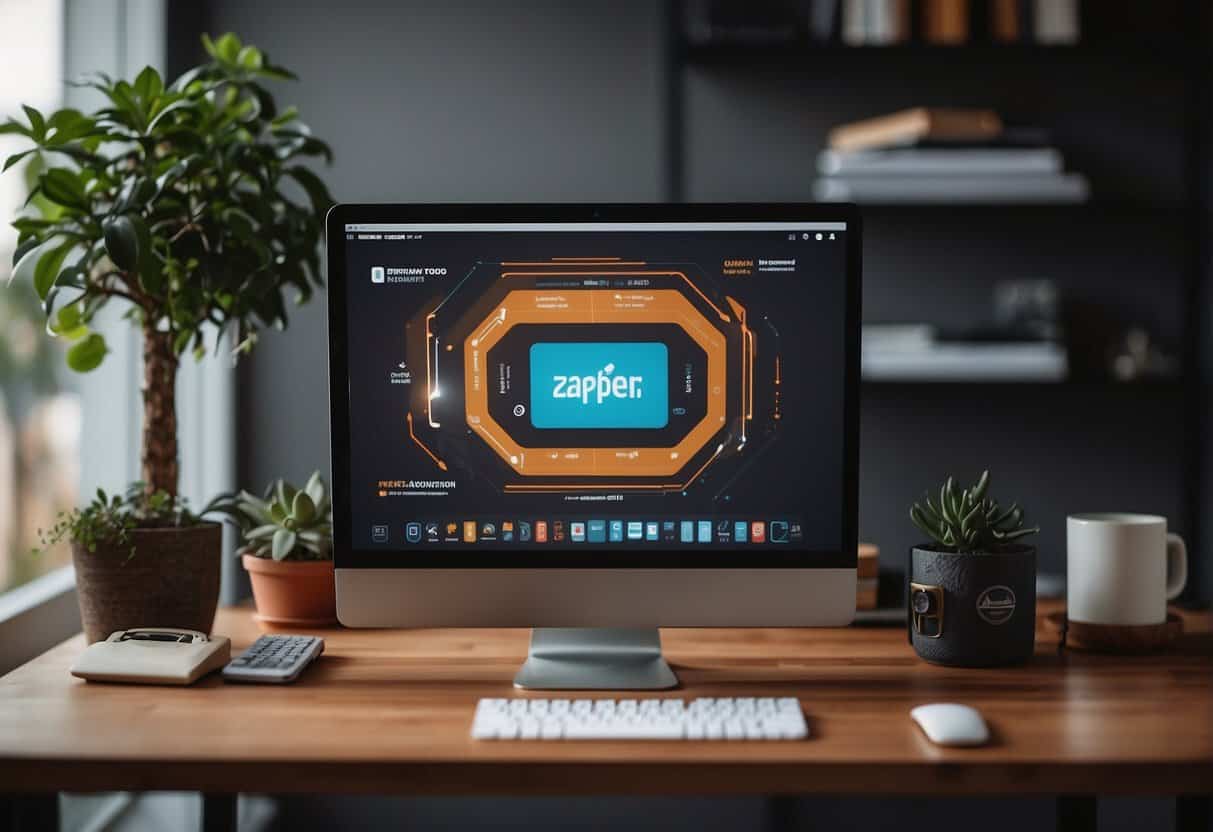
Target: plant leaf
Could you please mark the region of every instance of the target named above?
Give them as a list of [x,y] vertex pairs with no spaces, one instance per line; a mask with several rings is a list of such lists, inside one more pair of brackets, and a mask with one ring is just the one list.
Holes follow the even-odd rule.
[[222,35],[213,45],[213,55],[220,60],[227,63],[235,63],[242,45],[239,39],[234,33],[229,32]]
[[317,215],[324,215],[334,205],[334,200],[327,188],[317,175],[305,167],[296,165],[287,169],[286,173],[296,180],[304,189],[308,196]]
[[943,519],[948,522],[956,522],[956,518],[951,506],[950,497],[948,493],[948,485],[951,481],[949,477],[948,482],[941,486],[939,498],[941,513]]
[[63,262],[69,252],[76,244],[73,240],[69,240],[46,252],[42,255],[35,266],[33,278],[34,286],[40,300],[45,300],[61,271]]
[[245,536],[247,540],[260,540],[272,538],[281,527],[275,524],[265,524],[257,527],[248,532]]
[[77,372],[88,372],[100,365],[108,351],[104,338],[99,333],[91,333],[73,345],[67,351],[66,360],[70,368]]
[[298,526],[305,526],[313,521],[315,516],[316,508],[314,503],[309,495],[305,491],[301,490],[294,495],[292,503],[291,515]]
[[40,144],[45,137],[46,129],[46,123],[44,118],[38,110],[28,105],[22,105],[22,108],[30,122],[30,134],[32,138]]
[[55,336],[63,338],[68,341],[76,341],[88,334],[88,327],[83,321],[79,303],[71,303],[59,309],[48,328]]
[[135,93],[147,103],[160,95],[164,88],[163,81],[159,73],[152,66],[146,66],[137,76],[133,85]]
[[974,486],[972,491],[974,502],[981,503],[987,492],[990,480],[989,469],[983,471],[978,481]]
[[272,540],[271,551],[272,556],[275,561],[280,561],[285,559],[295,547],[297,537],[294,531],[279,528],[275,533]]
[[129,215],[122,215],[105,220],[102,226],[107,254],[116,267],[127,273],[137,270],[140,255],[138,235],[133,221]]
[[61,206],[81,211],[88,211],[89,203],[85,195],[81,176],[65,168],[51,168],[40,175],[39,180],[41,187],[41,193],[50,201]]
[[326,493],[326,488],[318,470],[312,473],[306,483],[304,489],[315,505],[317,509],[324,500]]
[[1,173],[6,171],[22,159],[31,154],[37,152],[37,148],[34,148],[16,153],[11,155],[5,159],[3,166],[0,170]]

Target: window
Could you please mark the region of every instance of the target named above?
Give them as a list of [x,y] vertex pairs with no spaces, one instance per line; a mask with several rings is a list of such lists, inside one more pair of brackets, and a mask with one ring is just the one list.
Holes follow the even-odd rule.
[[[31,557],[38,530],[53,520],[58,511],[76,505],[99,486],[114,493],[139,477],[141,345],[139,332],[122,318],[123,307],[107,308],[93,324],[105,333],[110,352],[99,369],[81,376],[65,368],[62,346],[46,335],[37,298],[29,285],[8,284],[16,235],[8,223],[21,209],[27,184],[20,165],[0,176],[0,647],[13,638],[20,619],[11,617],[11,610],[45,595],[43,583],[5,598],[3,593],[70,562],[68,547]],[[0,120],[21,115],[22,103],[46,110],[68,106],[91,112],[104,102],[94,90],[70,86],[64,82],[98,70],[131,79],[147,64],[164,70],[165,0],[0,0]],[[195,507],[234,484],[234,371],[228,360],[211,358],[202,362],[184,361],[178,381],[178,426],[181,455],[180,491]],[[65,637],[75,625],[65,618],[59,628],[41,632],[40,650]],[[0,135],[0,159],[25,146],[20,139]],[[54,578],[46,587],[71,587],[70,570]],[[234,591],[226,574],[226,599]]]
[[[29,283],[15,283],[0,291],[0,593],[65,564],[71,558],[66,545],[34,556],[38,530],[51,524],[58,512],[78,502],[83,412],[80,395],[63,361],[62,346],[44,334],[44,320],[37,296]],[[63,105],[63,6],[56,2],[26,3],[15,0],[0,0],[0,119],[21,116],[21,104],[29,104],[44,112]],[[17,234],[8,223],[21,209],[31,168],[22,162],[0,177],[0,288],[8,284]],[[0,159],[24,148],[23,138],[0,135]]]

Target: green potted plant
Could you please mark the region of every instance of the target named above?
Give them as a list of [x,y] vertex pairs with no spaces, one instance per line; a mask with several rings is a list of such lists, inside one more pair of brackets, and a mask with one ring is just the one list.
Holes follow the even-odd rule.
[[301,489],[281,479],[269,484],[261,499],[245,491],[219,497],[207,509],[229,516],[240,529],[242,561],[251,578],[258,619],[269,624],[292,626],[320,626],[336,624],[334,569],[332,555],[332,506],[327,486],[316,470]]
[[1015,503],[1005,510],[987,495],[991,476],[986,470],[970,488],[960,489],[950,476],[940,489],[936,500],[927,494],[910,508],[910,519],[929,538],[929,542],[913,547],[911,554],[909,605],[910,639],[918,655],[932,663],[959,666],[996,666],[1023,663],[1031,657],[1034,647],[1036,587],[1036,547],[1019,542],[1040,529],[1024,526],[1024,511]]
[[[293,108],[279,109],[262,81],[294,77],[229,33],[215,41],[202,37],[210,60],[167,84],[148,66],[131,82],[99,75],[82,83],[104,95],[104,105],[90,115],[67,108],[48,115],[25,106],[26,123],[12,120],[0,125],[0,133],[23,135],[33,146],[6,159],[5,170],[31,155],[40,168],[26,204],[41,207],[41,214],[18,217],[13,279],[31,281],[41,301],[50,333],[71,344],[66,353],[68,366],[83,373],[95,369],[108,353],[104,336],[90,327],[99,311],[113,302],[127,306],[127,317],[143,332],[143,389],[142,492],[65,518],[72,545],[81,602],[128,593],[134,562],[162,574],[154,595],[186,603],[219,576],[222,528],[182,511],[157,511],[153,500],[178,509],[178,450],[175,393],[178,366],[186,352],[202,358],[212,337],[216,352],[231,337],[234,357],[253,347],[260,326],[286,327],[285,290],[294,288],[296,302],[305,302],[322,283],[318,251],[330,195],[318,177],[299,163],[304,157],[332,157],[328,147],[312,136]],[[154,617],[164,607],[157,598],[147,596],[143,608],[133,596],[98,627],[178,624]],[[197,572],[182,573],[163,553],[179,550]],[[210,631],[214,604],[208,618],[193,628]],[[90,628],[90,641],[110,633]],[[115,524],[127,527],[125,536],[115,535]]]

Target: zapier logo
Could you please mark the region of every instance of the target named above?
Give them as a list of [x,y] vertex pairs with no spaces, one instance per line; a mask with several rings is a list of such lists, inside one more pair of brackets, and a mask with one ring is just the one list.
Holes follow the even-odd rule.
[[614,375],[616,367],[613,363],[608,363],[594,375],[553,375],[552,399],[571,399],[580,400],[581,405],[588,405],[592,402],[600,406],[611,399],[643,399],[643,391],[644,377],[639,375]]

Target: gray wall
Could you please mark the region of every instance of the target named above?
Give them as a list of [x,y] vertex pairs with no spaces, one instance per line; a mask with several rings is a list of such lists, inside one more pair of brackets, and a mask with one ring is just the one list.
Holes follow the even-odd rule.
[[[344,202],[484,202],[655,201],[661,197],[660,4],[642,0],[590,4],[540,0],[518,3],[466,0],[397,3],[351,0],[338,4],[264,0],[252,3],[229,0],[212,4],[211,31],[234,31],[267,51],[275,61],[296,71],[302,81],[279,88],[283,103],[295,103],[316,135],[332,142],[337,160],[323,173],[337,199]],[[286,334],[267,334],[244,369],[241,390],[241,481],[256,486],[276,476],[305,477],[313,468],[328,468],[325,304],[322,296],[310,306],[296,310]]]

